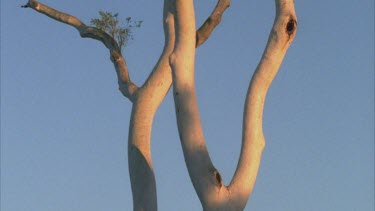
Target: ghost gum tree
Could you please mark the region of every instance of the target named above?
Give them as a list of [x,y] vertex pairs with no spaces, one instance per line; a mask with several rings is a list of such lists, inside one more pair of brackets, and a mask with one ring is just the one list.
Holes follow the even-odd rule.
[[118,78],[119,90],[132,104],[128,142],[128,158],[134,210],[157,210],[157,202],[155,178],[153,171],[150,146],[152,122],[156,111],[169,89],[173,80],[173,90],[178,128],[186,165],[192,182],[204,210],[243,210],[254,186],[265,142],[262,127],[262,117],[264,104],[267,91],[281,64],[287,50],[294,38],[297,27],[297,21],[293,0],[275,0],[276,12],[274,24],[271,30],[266,48],[250,82],[246,98],[243,119],[243,128],[241,152],[237,168],[229,185],[225,186],[218,171],[211,162],[205,143],[198,112],[194,83],[194,69],[195,49],[206,41],[215,27],[219,24],[224,12],[229,6],[231,0],[219,0],[212,13],[200,28],[196,31],[193,0],[164,0],[163,23],[165,39],[164,48],[156,65],[143,85],[138,87],[131,81],[126,63],[121,51],[121,44],[115,36],[102,28],[88,26],[74,16],[61,12],[34,0],[30,0],[23,7],[32,9],[60,22],[70,25],[76,28],[82,37],[91,38],[102,42],[109,51],[111,60],[114,65]]

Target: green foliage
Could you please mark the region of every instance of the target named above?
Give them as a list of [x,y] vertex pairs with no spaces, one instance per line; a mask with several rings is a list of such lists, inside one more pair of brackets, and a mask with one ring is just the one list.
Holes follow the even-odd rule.
[[120,25],[119,22],[118,17],[118,13],[112,14],[111,12],[107,12],[99,11],[100,17],[100,18],[91,19],[91,24],[100,30],[101,30],[107,33],[115,39],[119,46],[122,51],[127,44],[129,40],[133,40],[134,39],[133,34],[133,29],[141,27],[141,25],[143,21],[133,21],[130,17],[126,18],[126,19],[125,23]]

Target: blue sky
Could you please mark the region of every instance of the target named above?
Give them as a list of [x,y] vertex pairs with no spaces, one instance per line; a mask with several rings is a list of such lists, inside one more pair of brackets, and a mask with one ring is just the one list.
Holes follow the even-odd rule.
[[[81,38],[75,29],[52,20],[32,10],[19,8],[27,1],[1,0],[1,211],[72,211],[131,210],[132,204],[127,162],[126,147],[131,104],[117,90],[116,76],[106,48],[97,41]],[[374,210],[374,0],[342,1],[318,0],[313,1],[295,1],[299,24],[297,35],[268,94],[264,112],[264,130],[267,143],[254,191],[245,210],[318,211],[370,211]],[[245,93],[251,76],[263,51],[274,16],[274,1],[233,1],[221,24],[206,43],[197,50],[196,67],[196,83],[201,116],[208,148],[213,162],[222,175],[225,183],[229,182],[235,170],[240,148],[242,113]],[[44,3],[76,16],[87,23],[102,10],[118,12],[123,19],[129,16],[144,21],[142,27],[135,32],[135,38],[124,51],[132,79],[139,85],[146,79],[162,50],[163,38],[161,21],[162,1],[134,1],[112,0],[107,1],[71,0],[57,1],[45,0]],[[201,210],[201,206],[189,179],[178,137],[172,97],[169,93],[156,115],[152,136],[152,153],[157,183],[159,210]],[[197,25],[201,24],[216,4],[214,0],[196,2]]]

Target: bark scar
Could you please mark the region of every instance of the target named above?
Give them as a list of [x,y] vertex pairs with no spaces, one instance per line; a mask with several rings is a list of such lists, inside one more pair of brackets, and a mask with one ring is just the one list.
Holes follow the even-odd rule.
[[290,35],[291,35],[295,32],[297,25],[297,21],[295,19],[291,18],[288,22],[286,27],[286,31],[290,37]]
[[217,186],[219,186],[220,189],[222,186],[222,178],[220,174],[217,170],[214,170],[215,181]]

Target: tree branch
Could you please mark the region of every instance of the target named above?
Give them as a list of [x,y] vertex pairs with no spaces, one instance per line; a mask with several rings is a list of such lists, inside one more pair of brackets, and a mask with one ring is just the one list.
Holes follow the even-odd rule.
[[198,106],[196,100],[196,93],[194,83],[194,63],[196,40],[193,0],[176,0],[176,45],[174,50],[170,57],[170,61],[172,69],[173,85],[173,91],[177,121],[178,130],[180,135],[180,139],[187,168],[194,187],[203,206],[206,211],[205,203],[210,200],[210,192],[217,192],[215,187],[221,187],[221,180],[218,182],[217,178],[222,178],[217,176],[217,171],[213,166],[208,153],[205,143],[199,115]]
[[31,8],[38,12],[43,14],[53,19],[66,24],[72,26],[78,30],[82,38],[91,38],[102,42],[110,52],[111,60],[114,64],[118,78],[119,88],[122,94],[130,100],[133,101],[135,100],[136,92],[138,88],[135,84],[131,82],[129,75],[128,69],[125,60],[121,54],[121,50],[114,38],[105,32],[93,27],[85,25],[84,23],[77,18],[69,14],[64,13],[57,10],[34,0],[29,0],[27,4],[21,7],[24,8]]
[[219,23],[221,22],[222,16],[225,11],[230,5],[230,0],[218,0],[218,2],[215,8],[209,17],[197,31],[196,36],[196,47],[197,47],[203,44],[208,38]]
[[165,0],[163,8],[163,22],[165,38],[164,49],[154,69],[143,86],[139,90],[137,99],[134,101],[130,121],[128,144],[128,158],[133,200],[133,204],[134,210],[157,210],[157,201],[155,177],[153,170],[150,145],[152,124],[157,109],[167,93],[172,82],[168,58],[174,47],[175,38],[174,31],[174,0]]
[[[265,140],[262,127],[263,114],[263,110],[267,92],[280,67],[286,53],[295,36],[297,28],[297,17],[295,11],[293,0],[275,0],[276,8],[276,15],[273,27],[270,33],[267,45],[260,61],[254,73],[249,86],[246,98],[244,111],[243,124],[242,144],[240,157],[235,174],[229,187],[231,190],[233,197],[238,199],[243,198],[248,198],[251,193],[254,186],[261,159],[261,155],[265,144]],[[239,203],[245,206],[246,201]]]

